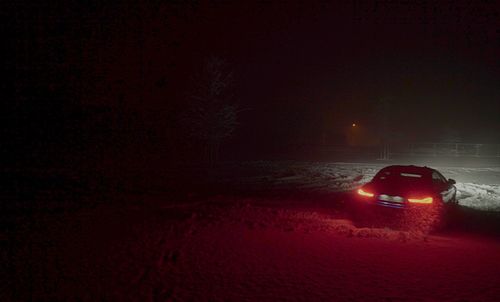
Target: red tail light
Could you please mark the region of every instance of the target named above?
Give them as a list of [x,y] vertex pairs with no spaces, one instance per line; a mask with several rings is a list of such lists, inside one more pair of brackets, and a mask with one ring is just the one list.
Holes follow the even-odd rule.
[[361,189],[358,189],[357,193],[362,196],[369,197],[373,197],[374,195],[373,193],[364,191],[364,190],[360,188]]
[[424,198],[408,198],[408,201],[411,203],[430,204],[433,202],[433,198],[431,197],[426,197]]

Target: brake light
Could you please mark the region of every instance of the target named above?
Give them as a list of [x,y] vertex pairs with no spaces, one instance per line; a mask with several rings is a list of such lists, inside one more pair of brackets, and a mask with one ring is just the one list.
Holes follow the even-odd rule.
[[373,197],[374,195],[373,193],[367,192],[363,190],[360,188],[361,189],[357,189],[359,190],[357,191],[359,195],[367,197]]
[[408,198],[408,201],[411,203],[429,204],[431,204],[433,202],[433,198],[431,197],[427,197],[425,198],[418,199],[416,198]]

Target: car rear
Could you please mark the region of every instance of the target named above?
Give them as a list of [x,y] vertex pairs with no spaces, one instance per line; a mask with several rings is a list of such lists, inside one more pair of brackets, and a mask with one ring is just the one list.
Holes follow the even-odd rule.
[[431,206],[440,200],[432,190],[432,180],[430,176],[430,172],[425,169],[418,169],[412,168],[406,169],[399,167],[394,168],[387,168],[382,170],[375,176],[371,182],[362,187],[357,190],[357,199],[361,202],[378,206],[399,209],[403,209],[416,206]]
[[355,210],[358,222],[362,221],[365,226],[371,224],[390,226],[394,225],[408,229],[418,229],[426,232],[433,228],[434,223],[440,220],[442,205],[439,195],[432,191],[432,169],[423,167],[405,166],[392,166],[382,169],[373,179],[373,180],[360,188],[355,193],[356,197]]

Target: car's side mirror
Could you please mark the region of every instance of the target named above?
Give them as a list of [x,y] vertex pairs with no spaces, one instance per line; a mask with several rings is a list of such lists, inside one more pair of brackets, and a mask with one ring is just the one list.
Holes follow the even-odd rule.
[[452,185],[456,184],[456,181],[453,179],[448,179],[448,184]]

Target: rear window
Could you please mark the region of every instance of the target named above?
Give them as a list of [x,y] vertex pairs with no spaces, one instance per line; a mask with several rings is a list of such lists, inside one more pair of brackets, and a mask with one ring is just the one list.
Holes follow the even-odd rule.
[[416,173],[412,172],[392,171],[386,171],[382,170],[374,177],[374,181],[379,182],[384,182],[388,181],[393,182],[425,182],[425,175],[423,174]]
[[410,177],[421,178],[422,176],[421,174],[407,173],[400,173],[400,176],[405,177]]

